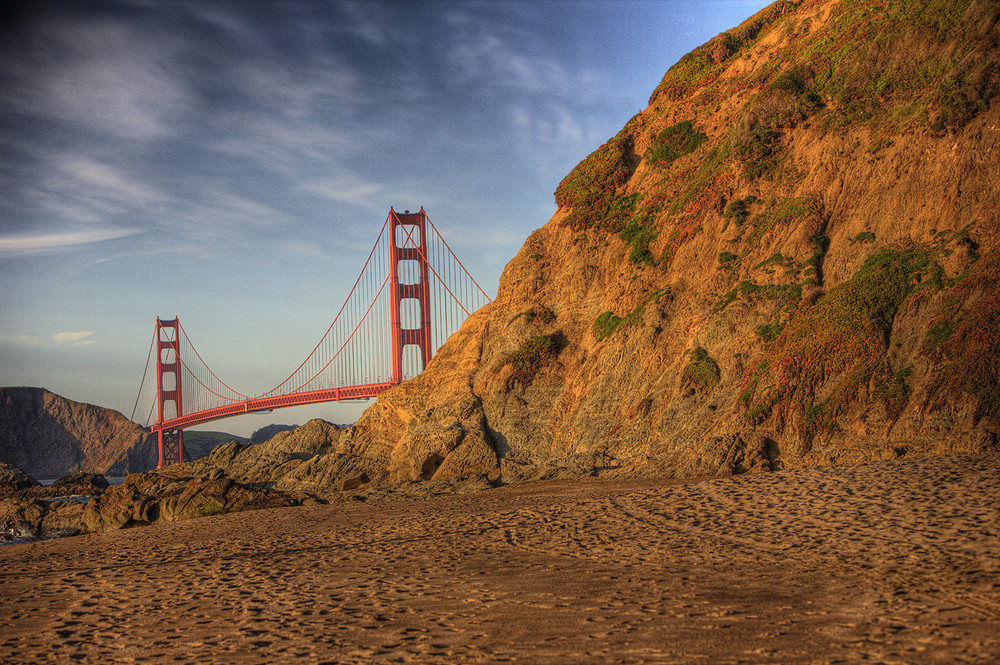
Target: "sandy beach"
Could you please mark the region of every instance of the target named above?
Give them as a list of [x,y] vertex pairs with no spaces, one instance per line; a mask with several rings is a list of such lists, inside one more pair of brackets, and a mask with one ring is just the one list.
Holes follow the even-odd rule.
[[1000,454],[912,459],[842,467],[683,481],[617,481],[594,479],[527,484],[421,501],[306,506],[215,516],[184,522],[0,548],[0,661],[7,663],[74,662],[101,663],[395,662],[654,663],[994,663],[1000,654]]

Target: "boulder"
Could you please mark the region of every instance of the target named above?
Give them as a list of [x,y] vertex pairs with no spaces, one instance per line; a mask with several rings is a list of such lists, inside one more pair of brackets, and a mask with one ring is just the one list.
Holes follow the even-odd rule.
[[0,462],[0,496],[8,494],[31,487],[39,486],[39,482],[15,466]]
[[61,490],[66,494],[70,493],[91,496],[102,493],[109,487],[109,483],[103,475],[90,473],[77,473],[60,478],[53,483],[51,487]]

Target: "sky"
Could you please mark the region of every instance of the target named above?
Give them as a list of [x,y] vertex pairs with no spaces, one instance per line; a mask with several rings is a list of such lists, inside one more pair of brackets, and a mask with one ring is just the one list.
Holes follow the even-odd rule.
[[[391,206],[425,212],[491,298],[502,270],[532,231],[545,224],[555,210],[553,193],[561,178],[644,107],[663,75],[682,55],[770,4],[767,0],[322,1],[157,0],[106,2],[6,2],[0,10],[0,386],[34,386],[131,415],[157,318],[178,318],[201,355],[221,378],[240,391],[257,395],[279,383],[305,358],[326,330],[360,272]],[[312,417],[352,423],[367,404],[335,403],[225,420],[200,427],[244,436],[270,422],[301,423]]]

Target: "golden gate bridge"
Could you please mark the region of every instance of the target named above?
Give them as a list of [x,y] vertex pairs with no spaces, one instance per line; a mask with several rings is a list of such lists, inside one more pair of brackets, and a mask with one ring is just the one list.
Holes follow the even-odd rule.
[[132,418],[146,410],[145,426],[158,433],[159,466],[183,462],[183,429],[227,417],[315,403],[370,398],[419,374],[450,335],[455,332],[468,315],[491,300],[463,266],[424,211],[398,213],[391,208],[377,240],[348,297],[327,330],[310,354],[288,377],[266,392],[252,396],[230,387],[212,371],[195,348],[177,317],[157,320]]

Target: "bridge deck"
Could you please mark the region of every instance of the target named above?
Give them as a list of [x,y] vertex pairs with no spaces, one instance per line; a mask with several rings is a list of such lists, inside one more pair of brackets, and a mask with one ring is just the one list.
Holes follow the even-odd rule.
[[333,401],[373,398],[382,392],[399,384],[397,381],[381,383],[311,391],[278,396],[253,398],[245,401],[184,415],[152,425],[151,431],[156,431],[187,428],[200,424],[229,417],[286,407]]

